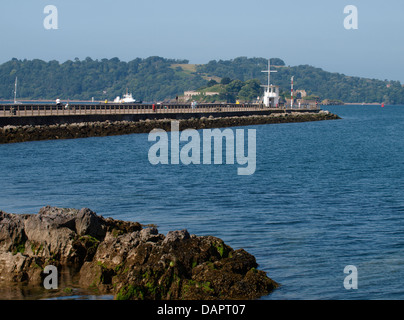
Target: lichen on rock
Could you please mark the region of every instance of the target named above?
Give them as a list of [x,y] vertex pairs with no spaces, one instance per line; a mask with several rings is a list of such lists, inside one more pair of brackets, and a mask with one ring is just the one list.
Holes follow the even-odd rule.
[[0,211],[0,284],[20,284],[41,285],[44,277],[43,271],[46,265],[54,265],[60,270],[69,270],[69,276],[75,279],[79,287],[96,289],[99,293],[113,294],[116,299],[152,299],[156,300],[185,299],[189,300],[232,299],[255,299],[268,294],[279,286],[276,282],[267,277],[266,273],[258,269],[255,257],[242,249],[234,250],[217,237],[190,235],[187,230],[171,231],[165,236],[159,233],[156,227],[144,227],[140,223],[116,220],[99,216],[89,209],[66,209],[51,207],[44,207],[35,215],[8,214]]

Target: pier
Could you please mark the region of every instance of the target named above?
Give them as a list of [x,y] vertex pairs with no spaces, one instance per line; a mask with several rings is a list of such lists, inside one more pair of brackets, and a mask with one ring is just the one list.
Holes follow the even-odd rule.
[[188,104],[120,104],[104,103],[62,104],[58,105],[54,104],[34,104],[0,104],[0,127],[8,125],[49,125],[56,124],[86,122],[109,121],[133,121],[159,119],[183,119],[207,117],[224,117],[258,115],[267,115],[275,113],[289,113],[293,112],[310,113],[317,113],[321,110],[316,105],[310,105],[299,108],[268,108],[261,104],[200,104],[196,105]]
[[196,105],[188,104],[171,104],[173,103],[163,104],[159,103],[153,104],[121,104],[101,103],[97,104],[93,103],[81,104],[28,104],[0,104],[0,117],[19,116],[17,117],[30,116],[47,116],[99,114],[144,114],[167,113],[207,113],[230,112],[265,111],[269,111],[277,113],[282,112],[301,111],[303,112],[319,110],[319,107],[312,105],[307,105],[300,108],[296,107],[268,108],[261,104],[233,104],[229,103],[215,104],[200,104]]
[[257,104],[201,104],[196,106],[187,104],[129,104],[74,104],[68,106],[51,104],[2,104],[0,108],[0,144],[42,140],[69,139],[141,133],[147,133],[156,128],[170,131],[171,121],[176,120],[180,121],[180,130],[191,129],[203,129],[297,122],[318,121],[339,119],[339,117],[328,112],[312,106],[308,108],[270,108]]

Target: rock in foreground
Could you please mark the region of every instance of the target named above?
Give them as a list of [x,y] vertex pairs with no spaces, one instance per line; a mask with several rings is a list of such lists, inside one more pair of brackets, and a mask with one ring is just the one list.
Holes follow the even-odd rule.
[[80,210],[45,207],[36,215],[9,214],[0,211],[0,285],[25,284],[41,286],[45,277],[44,268],[48,265],[56,266],[60,277],[73,278],[79,287],[96,289],[100,294],[113,294],[116,299],[155,299],[159,300],[178,299],[196,300],[217,299],[256,299],[269,293],[279,285],[266,276],[265,272],[257,270],[256,258],[242,249],[234,250],[217,237],[190,235],[186,230],[169,232],[166,236],[159,234],[155,227],[143,227],[140,223],[121,221],[102,217],[87,209]]

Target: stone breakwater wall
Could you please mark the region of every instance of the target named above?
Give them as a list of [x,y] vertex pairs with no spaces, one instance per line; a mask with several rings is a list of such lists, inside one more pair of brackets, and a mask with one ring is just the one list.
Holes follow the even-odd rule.
[[281,123],[300,122],[330,120],[341,119],[337,116],[327,111],[311,112],[302,113],[298,112],[292,113],[276,113],[260,115],[238,116],[215,117],[211,116],[205,117],[180,119],[176,118],[152,119],[143,119],[135,121],[122,120],[118,121],[94,121],[74,123],[65,123],[34,125],[5,125],[0,128],[0,144],[33,141],[61,139],[67,139],[108,136],[138,133],[148,133],[154,129],[159,128],[170,132],[171,126],[171,121],[176,120],[180,121],[180,129],[204,129],[230,127]]
[[57,268],[59,277],[57,292],[63,296],[80,288],[90,288],[101,294],[113,294],[116,299],[178,300],[237,299],[243,300],[255,299],[268,294],[279,285],[270,279],[264,271],[258,270],[255,257],[242,249],[234,250],[217,237],[190,235],[186,230],[171,231],[166,235],[159,234],[155,227],[146,227],[137,222],[120,221],[99,216],[89,209],[65,209],[47,206],[41,209],[38,214],[11,214],[0,211],[0,288],[25,285],[39,288],[43,286],[45,266],[51,265]]

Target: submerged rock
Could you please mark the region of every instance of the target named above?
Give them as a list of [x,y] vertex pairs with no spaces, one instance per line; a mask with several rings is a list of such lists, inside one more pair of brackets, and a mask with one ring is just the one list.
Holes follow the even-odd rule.
[[165,236],[159,233],[155,227],[145,227],[138,223],[104,218],[87,209],[78,210],[44,207],[35,215],[24,215],[10,214],[0,211],[0,284],[25,284],[41,286],[44,278],[44,268],[48,265],[56,266],[61,276],[68,270],[69,277],[76,279],[76,283],[79,287],[96,289],[100,294],[113,294],[116,299],[255,299],[268,294],[279,285],[268,277],[266,273],[257,269],[258,266],[254,257],[242,249],[234,250],[217,237],[190,235],[187,230],[171,231]]

